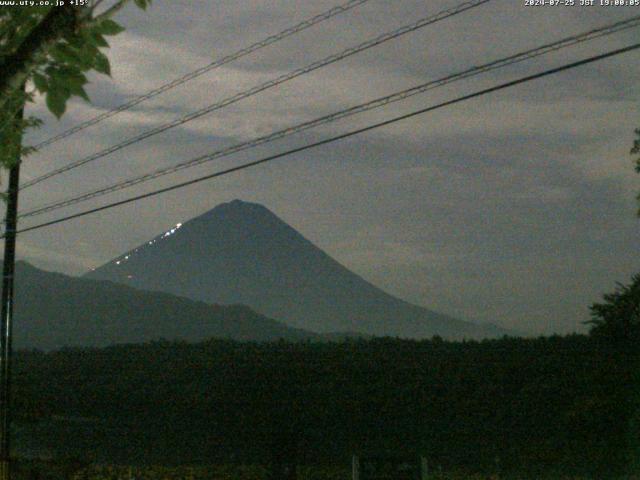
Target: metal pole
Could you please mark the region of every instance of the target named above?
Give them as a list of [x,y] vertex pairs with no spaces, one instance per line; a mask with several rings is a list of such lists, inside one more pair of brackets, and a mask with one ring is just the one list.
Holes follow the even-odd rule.
[[421,456],[420,459],[420,464],[421,480],[428,480],[429,478],[429,472],[428,463],[427,459],[423,456]]
[[360,469],[359,458],[357,455],[353,455],[352,458],[352,480],[359,480],[360,476]]
[[[20,163],[19,153],[15,165],[10,169],[6,211],[3,273],[2,282],[0,344],[0,480],[10,480],[10,426],[11,422],[10,397],[11,374],[12,335],[15,253]],[[21,120],[23,114],[22,109],[18,115]]]

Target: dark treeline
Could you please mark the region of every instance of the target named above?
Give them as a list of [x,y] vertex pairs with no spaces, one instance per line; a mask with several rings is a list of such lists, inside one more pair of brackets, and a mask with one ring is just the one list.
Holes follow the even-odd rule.
[[279,455],[294,458],[301,464],[349,462],[351,453],[404,453],[425,455],[431,465],[472,471],[580,474],[603,478],[624,472],[635,454],[638,417],[638,351],[627,344],[576,335],[533,339],[506,339],[477,342],[414,341],[385,338],[334,343],[245,343],[217,340],[194,344],[163,341],[140,345],[127,345],[98,349],[70,349],[48,353],[23,351],[16,357],[14,393],[20,428],[58,453],[109,463],[202,464],[233,461],[257,464]]

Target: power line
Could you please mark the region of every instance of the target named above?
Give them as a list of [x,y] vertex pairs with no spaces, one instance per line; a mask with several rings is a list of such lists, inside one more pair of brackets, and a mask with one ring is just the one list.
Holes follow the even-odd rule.
[[[501,90],[581,66],[635,50],[640,49],[640,42],[629,46],[611,51],[558,67],[552,68],[539,73],[523,77],[444,102],[406,114],[401,115],[388,120],[377,123],[336,136],[240,165],[150,192],[67,216],[22,229],[16,233],[22,233],[50,226],[130,203],[212,179],[230,174],[297,153],[331,143],[423,114]],[[0,238],[5,238],[4,234]]]
[[350,0],[344,4],[332,8],[322,13],[312,17],[269,37],[233,53],[218,59],[211,63],[188,73],[174,80],[135,98],[108,111],[98,115],[67,130],[36,145],[35,149],[40,149],[72,135],[130,108],[200,76],[214,69],[234,61],[324,21],[354,8],[370,0]]
[[440,12],[371,39],[338,53],[334,54],[263,83],[248,90],[241,92],[160,126],[154,128],[93,154],[42,175],[23,184],[21,188],[23,190],[48,179],[96,160],[146,139],[230,105],[296,78],[381,44],[481,5],[487,3],[492,0],[469,0],[455,7]]
[[517,63],[590,40],[598,38],[640,25],[640,15],[624,21],[617,22],[532,49],[478,66],[398,92],[343,110],[274,132],[270,134],[238,144],[167,167],[156,170],[147,174],[135,177],[79,195],[33,209],[21,214],[20,219],[39,215],[117,191],[173,173],[224,157],[325,124],[360,113],[375,109],[451,83]]

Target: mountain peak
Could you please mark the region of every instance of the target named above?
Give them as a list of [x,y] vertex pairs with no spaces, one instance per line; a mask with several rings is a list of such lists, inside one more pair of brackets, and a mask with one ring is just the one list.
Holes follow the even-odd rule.
[[213,208],[213,210],[236,209],[236,210],[245,209],[252,209],[257,207],[265,209],[267,208],[257,203],[248,202],[240,199],[235,199],[228,202],[222,203]]
[[277,216],[266,207],[260,204],[245,201],[238,199],[220,204],[210,210],[191,220],[192,221],[208,221],[222,217],[226,219],[229,217],[239,218],[254,219],[260,217],[275,219],[283,223]]
[[240,211],[260,211],[272,213],[268,208],[263,205],[258,203],[250,202],[239,199],[235,199],[228,202],[222,203],[213,208],[211,211],[231,210]]
[[369,334],[424,338],[436,334],[449,338],[491,336],[480,331],[481,327],[409,304],[382,291],[337,262],[263,205],[237,199],[219,205],[205,213],[182,224],[87,274],[90,278],[108,280],[147,290],[162,291],[208,303],[225,304],[245,304],[264,314],[293,326],[318,332],[347,331]]
[[259,206],[265,208],[266,208],[259,204],[242,200],[240,199],[234,199],[234,200],[220,204],[218,207],[222,207],[226,206],[239,208],[245,206]]

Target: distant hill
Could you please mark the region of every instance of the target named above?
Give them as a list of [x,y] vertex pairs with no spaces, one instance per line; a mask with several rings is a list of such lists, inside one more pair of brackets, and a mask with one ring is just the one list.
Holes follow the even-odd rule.
[[121,343],[142,342],[164,338],[174,340],[196,341],[215,337],[239,340],[267,341],[280,339],[297,340],[317,338],[315,334],[290,327],[255,312],[248,307],[239,305],[227,306],[211,305],[164,293],[143,291],[110,282],[78,278],[43,271],[23,262],[18,262],[16,269],[15,338],[14,345],[18,348],[56,349],[65,346],[103,346]]
[[108,280],[146,290],[163,291],[209,303],[248,305],[257,311],[297,328],[326,333],[341,331],[362,333],[370,335],[426,338],[436,335],[451,339],[495,337],[510,333],[493,325],[480,325],[459,320],[409,303],[387,294],[340,264],[263,206],[236,200],[218,206],[206,213],[173,228],[87,274],[87,278]]

